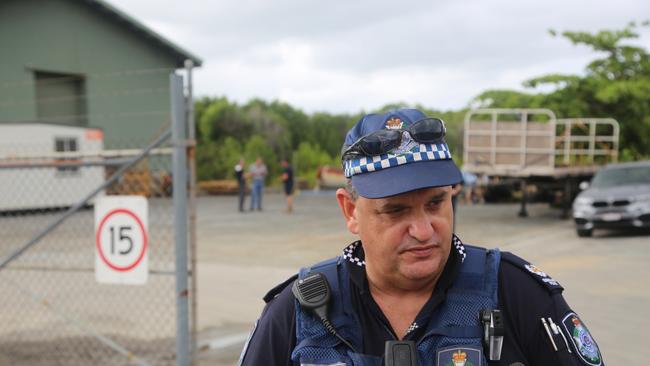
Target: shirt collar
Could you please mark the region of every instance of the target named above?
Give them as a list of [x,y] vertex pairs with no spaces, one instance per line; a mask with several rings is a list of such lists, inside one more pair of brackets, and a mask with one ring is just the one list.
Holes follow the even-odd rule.
[[[430,298],[421,310],[409,328],[404,339],[416,339],[422,335],[431,316],[435,310],[445,299],[447,290],[452,286],[459,274],[461,266],[466,256],[465,248],[459,237],[453,234],[452,239],[452,248],[447,262]],[[379,313],[381,312],[370,294],[365,269],[365,255],[361,241],[356,241],[347,246],[343,251],[343,257],[346,261],[353,285],[358,288],[360,296],[369,304],[371,308],[376,308]],[[387,321],[383,315],[378,315],[387,325]]]
[[[368,292],[368,287],[365,269],[365,254],[361,241],[355,241],[343,249],[343,258],[348,264],[348,268],[350,272],[351,279],[356,286],[364,292]],[[442,274],[433,292],[440,290],[445,290],[450,287],[458,275],[459,270],[466,256],[465,246],[456,234],[452,234],[452,246],[449,257]]]

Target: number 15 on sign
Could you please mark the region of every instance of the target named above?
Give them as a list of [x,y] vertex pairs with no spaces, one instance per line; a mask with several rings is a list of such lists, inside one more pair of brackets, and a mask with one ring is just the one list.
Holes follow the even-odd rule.
[[146,284],[148,273],[148,209],[147,200],[141,196],[106,196],[97,200],[95,204],[95,276],[97,281],[101,283],[124,284]]

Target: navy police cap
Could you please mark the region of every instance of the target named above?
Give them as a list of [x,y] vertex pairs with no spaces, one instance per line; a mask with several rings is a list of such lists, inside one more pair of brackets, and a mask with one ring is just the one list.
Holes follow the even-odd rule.
[[[370,156],[356,155],[349,158],[344,157],[343,166],[346,177],[351,179],[353,187],[364,198],[382,198],[401,194],[419,189],[453,185],[461,182],[462,176],[458,168],[453,161],[448,147],[443,138],[431,143],[421,143],[413,140],[408,132],[403,132],[401,143],[398,147],[379,155]],[[348,131],[343,147],[344,151],[364,136],[376,131],[384,129],[394,129],[403,130],[410,125],[427,117],[418,109],[405,109],[392,110],[382,114],[369,114],[363,117]]]

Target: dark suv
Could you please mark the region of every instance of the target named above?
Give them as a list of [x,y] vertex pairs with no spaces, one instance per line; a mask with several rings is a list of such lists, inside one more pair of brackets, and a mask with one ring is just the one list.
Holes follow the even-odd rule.
[[573,215],[578,235],[582,237],[591,236],[594,228],[626,228],[633,227],[637,228],[650,227],[650,160],[641,162],[614,164],[608,165],[596,173],[588,187],[577,196],[573,203]]

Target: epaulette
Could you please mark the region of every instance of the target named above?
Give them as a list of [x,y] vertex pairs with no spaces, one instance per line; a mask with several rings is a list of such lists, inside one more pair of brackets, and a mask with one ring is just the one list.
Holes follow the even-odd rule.
[[555,280],[548,275],[539,268],[533,265],[527,261],[509,252],[501,252],[501,259],[508,262],[512,264],[523,271],[527,273],[551,293],[561,292],[565,289]]
[[294,274],[293,276],[276,286],[271,289],[263,298],[266,304],[267,303],[268,303],[280,294],[285,288],[291,284],[297,279],[298,275],[299,274]]

